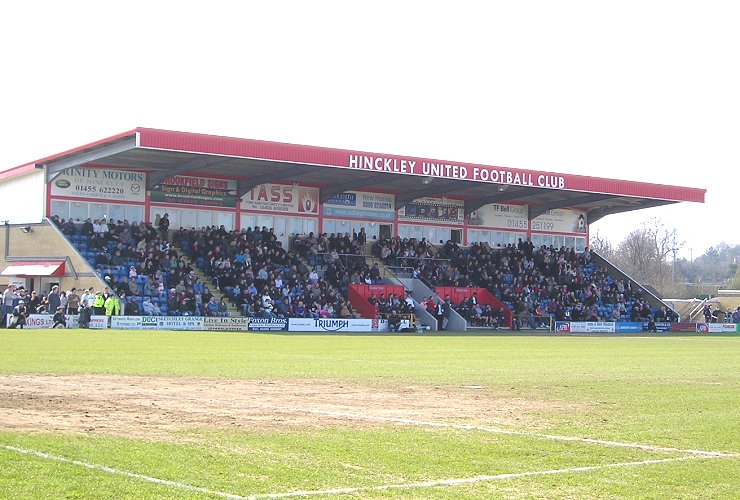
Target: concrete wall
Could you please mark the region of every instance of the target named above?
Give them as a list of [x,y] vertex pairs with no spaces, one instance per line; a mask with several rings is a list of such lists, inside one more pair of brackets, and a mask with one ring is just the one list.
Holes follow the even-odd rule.
[[[5,269],[8,265],[21,261],[42,261],[65,260],[65,274],[61,277],[35,277],[33,287],[40,292],[48,292],[51,283],[59,283],[61,290],[68,290],[74,287],[79,289],[93,287],[97,290],[103,290],[105,286],[104,282],[95,274],[91,266],[75,249],[58,229],[45,219],[42,223],[16,225],[12,224],[0,225],[0,244],[4,250],[0,260],[0,271]],[[30,279],[10,276],[0,276],[0,291],[11,282],[26,281],[25,286],[30,287]],[[28,225],[32,230],[26,233],[20,229]]]

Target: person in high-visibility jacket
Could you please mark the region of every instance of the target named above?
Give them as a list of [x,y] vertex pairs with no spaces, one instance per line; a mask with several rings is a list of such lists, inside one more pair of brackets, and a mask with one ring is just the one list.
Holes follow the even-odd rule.
[[93,305],[94,314],[99,315],[103,315],[105,312],[105,298],[102,292],[98,291],[95,296],[94,300]]
[[116,295],[110,294],[104,303],[105,311],[105,315],[110,317],[114,314],[117,301]]

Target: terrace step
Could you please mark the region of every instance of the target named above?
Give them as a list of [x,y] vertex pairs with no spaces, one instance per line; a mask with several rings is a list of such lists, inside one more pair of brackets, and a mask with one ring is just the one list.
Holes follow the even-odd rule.
[[202,270],[197,267],[193,261],[180,249],[180,256],[192,269],[201,282],[207,285],[212,295],[216,298],[217,302],[220,302],[221,298],[224,298],[227,305],[227,311],[230,316],[242,316],[241,310],[238,307],[231,305],[229,298],[220,290],[216,286],[212,285],[211,280],[204,274]]

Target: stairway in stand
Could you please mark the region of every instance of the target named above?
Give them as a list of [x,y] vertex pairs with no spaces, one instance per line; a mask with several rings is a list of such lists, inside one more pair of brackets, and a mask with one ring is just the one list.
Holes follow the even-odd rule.
[[208,287],[210,291],[215,297],[217,302],[220,302],[221,298],[224,297],[227,304],[227,309],[229,316],[234,317],[242,316],[241,310],[237,307],[232,305],[229,298],[212,284],[210,279],[204,274],[202,270],[197,267],[181,249],[179,249],[179,256],[191,267],[201,283]]

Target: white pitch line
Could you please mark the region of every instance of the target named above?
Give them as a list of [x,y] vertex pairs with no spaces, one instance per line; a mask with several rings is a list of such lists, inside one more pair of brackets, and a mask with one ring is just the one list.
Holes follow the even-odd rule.
[[616,447],[639,449],[648,451],[686,453],[699,456],[733,458],[738,455],[731,453],[685,449],[658,446],[635,443],[619,442],[579,437],[544,434],[468,425],[414,420],[401,418],[354,414],[350,413],[305,409],[289,409],[290,411],[310,413],[341,418],[351,418],[365,420],[383,421],[415,426],[423,426],[443,428],[450,428],[458,430],[472,430],[490,433],[536,438],[547,440],[578,442]]
[[102,471],[111,474],[124,476],[149,482],[168,486],[193,492],[203,493],[233,500],[256,500],[254,496],[247,497],[208,489],[194,486],[179,482],[161,479],[153,477],[121,470],[102,465],[85,462],[67,458],[65,457],[8,445],[0,445],[0,449],[38,457],[43,459],[65,463],[83,467],[88,469]]
[[[379,416],[305,408],[293,408],[274,405],[267,403],[251,404],[207,398],[173,396],[155,392],[155,396],[167,399],[214,403],[240,408],[266,408],[285,413],[299,413],[320,415],[335,418],[343,418],[359,420],[386,422],[415,426],[442,428],[449,428],[458,430],[475,431],[497,434],[517,436],[565,442],[578,442],[590,444],[658,452],[683,453],[700,456],[712,457],[735,458],[739,454],[733,453],[676,448],[645,444],[613,441],[579,437],[534,433],[497,428],[410,419],[404,418]],[[43,385],[58,385],[74,387],[85,387],[84,385],[65,382],[46,381],[42,382],[32,379],[25,380]],[[133,397],[153,397],[152,394],[141,392],[127,392],[115,394]]]
[[402,484],[395,484],[365,487],[353,487],[306,491],[296,491],[292,492],[256,495],[256,499],[276,499],[296,497],[303,497],[321,495],[336,495],[358,493],[372,491],[380,491],[435,487],[440,486],[450,486],[513,479],[524,477],[563,474],[592,471],[610,468],[631,467],[704,458],[719,458],[717,457],[709,457],[690,456],[684,457],[650,460],[635,462],[628,462],[550,470],[513,473],[485,476],[478,476],[467,478],[451,479]]
[[723,458],[716,456],[699,456],[695,455],[682,457],[607,464],[538,471],[478,476],[467,478],[448,479],[422,482],[364,487],[350,487],[319,490],[297,491],[281,493],[273,493],[244,496],[198,487],[179,482],[171,481],[125,471],[98,464],[89,463],[33,450],[7,445],[0,445],[0,449],[38,457],[47,460],[57,461],[117,475],[123,476],[194,492],[203,493],[233,500],[247,500],[274,499],[323,495],[335,495],[348,494],[369,491],[380,491],[435,487],[440,486],[452,486],[482,482],[513,479],[524,477],[563,474],[592,471],[611,468],[630,467],[690,460],[716,458]]

